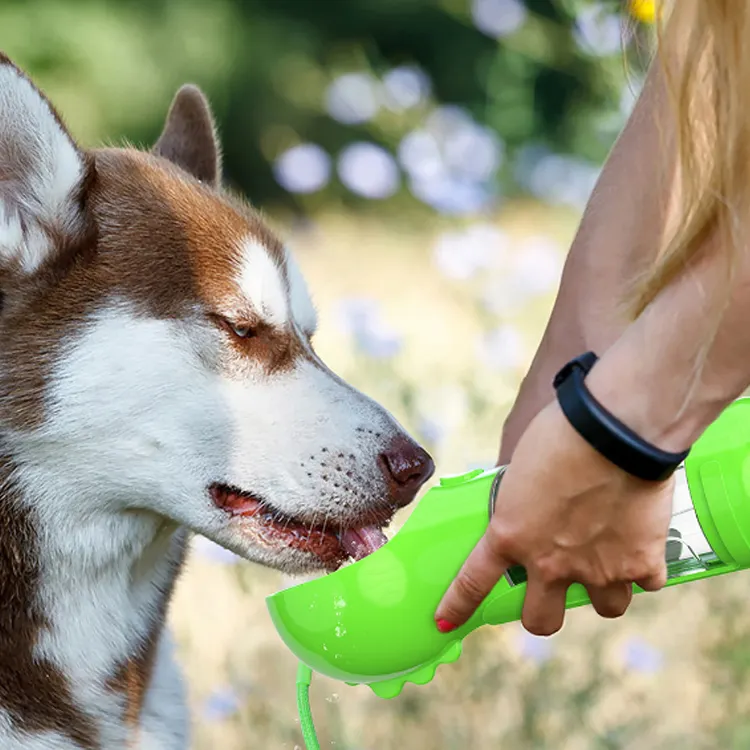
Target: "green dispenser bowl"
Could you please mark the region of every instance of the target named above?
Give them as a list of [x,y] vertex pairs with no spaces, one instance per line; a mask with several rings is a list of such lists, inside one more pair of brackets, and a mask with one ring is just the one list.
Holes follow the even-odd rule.
[[399,532],[384,546],[367,557],[326,576],[280,591],[266,600],[275,627],[292,653],[316,672],[352,684],[368,683],[375,693],[385,698],[397,695],[407,681],[422,684],[431,680],[439,664],[454,661],[460,656],[462,638],[481,624],[504,621],[520,616],[524,586],[512,588],[505,578],[494,589],[502,595],[516,594],[503,600],[502,616],[492,608],[492,594],[467,624],[448,635],[438,632],[433,614],[447,587],[487,527],[493,483],[501,477],[502,468],[488,471],[476,470],[459,476],[445,477],[425,494]]

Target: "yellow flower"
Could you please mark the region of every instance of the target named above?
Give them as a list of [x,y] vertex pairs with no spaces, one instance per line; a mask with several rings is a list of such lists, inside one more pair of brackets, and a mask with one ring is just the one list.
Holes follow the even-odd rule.
[[630,14],[643,23],[652,23],[655,21],[656,11],[656,0],[629,0]]

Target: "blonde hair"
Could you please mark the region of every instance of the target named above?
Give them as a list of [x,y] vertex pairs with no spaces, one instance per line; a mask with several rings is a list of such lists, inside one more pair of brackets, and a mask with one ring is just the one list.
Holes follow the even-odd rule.
[[750,213],[750,3],[740,0],[657,0],[656,38],[657,42],[656,64],[661,67],[675,123],[676,148],[675,201],[670,230],[665,236],[653,264],[635,286],[632,302],[632,315],[637,316],[706,246],[706,240],[715,238],[722,253],[726,253],[730,270],[742,244],[737,217]]

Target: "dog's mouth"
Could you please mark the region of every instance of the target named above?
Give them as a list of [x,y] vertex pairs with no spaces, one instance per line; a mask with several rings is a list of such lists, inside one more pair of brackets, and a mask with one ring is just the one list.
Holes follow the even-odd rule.
[[393,517],[393,509],[386,509],[368,514],[368,524],[341,526],[329,521],[316,525],[284,514],[259,497],[227,485],[215,484],[210,487],[210,493],[214,504],[232,516],[251,520],[254,534],[258,536],[261,543],[271,547],[283,546],[309,553],[317,558],[323,567],[333,571],[349,559],[360,560],[383,546],[388,540],[383,531]]

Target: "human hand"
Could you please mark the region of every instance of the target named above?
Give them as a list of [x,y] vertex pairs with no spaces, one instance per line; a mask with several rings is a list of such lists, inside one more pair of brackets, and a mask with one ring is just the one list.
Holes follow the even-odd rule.
[[439,628],[445,631],[464,624],[511,565],[524,565],[528,578],[522,621],[528,632],[548,636],[561,628],[564,618],[566,591],[572,582],[584,584],[595,609],[603,617],[620,617],[631,602],[633,582],[650,592],[662,588],[666,581],[665,547],[672,506],[673,479],[656,483],[636,479],[609,462],[584,441],[570,425],[556,402],[552,402],[531,421],[513,453],[513,461],[504,474],[495,502],[495,510],[487,530],[452,583],[435,613]]

